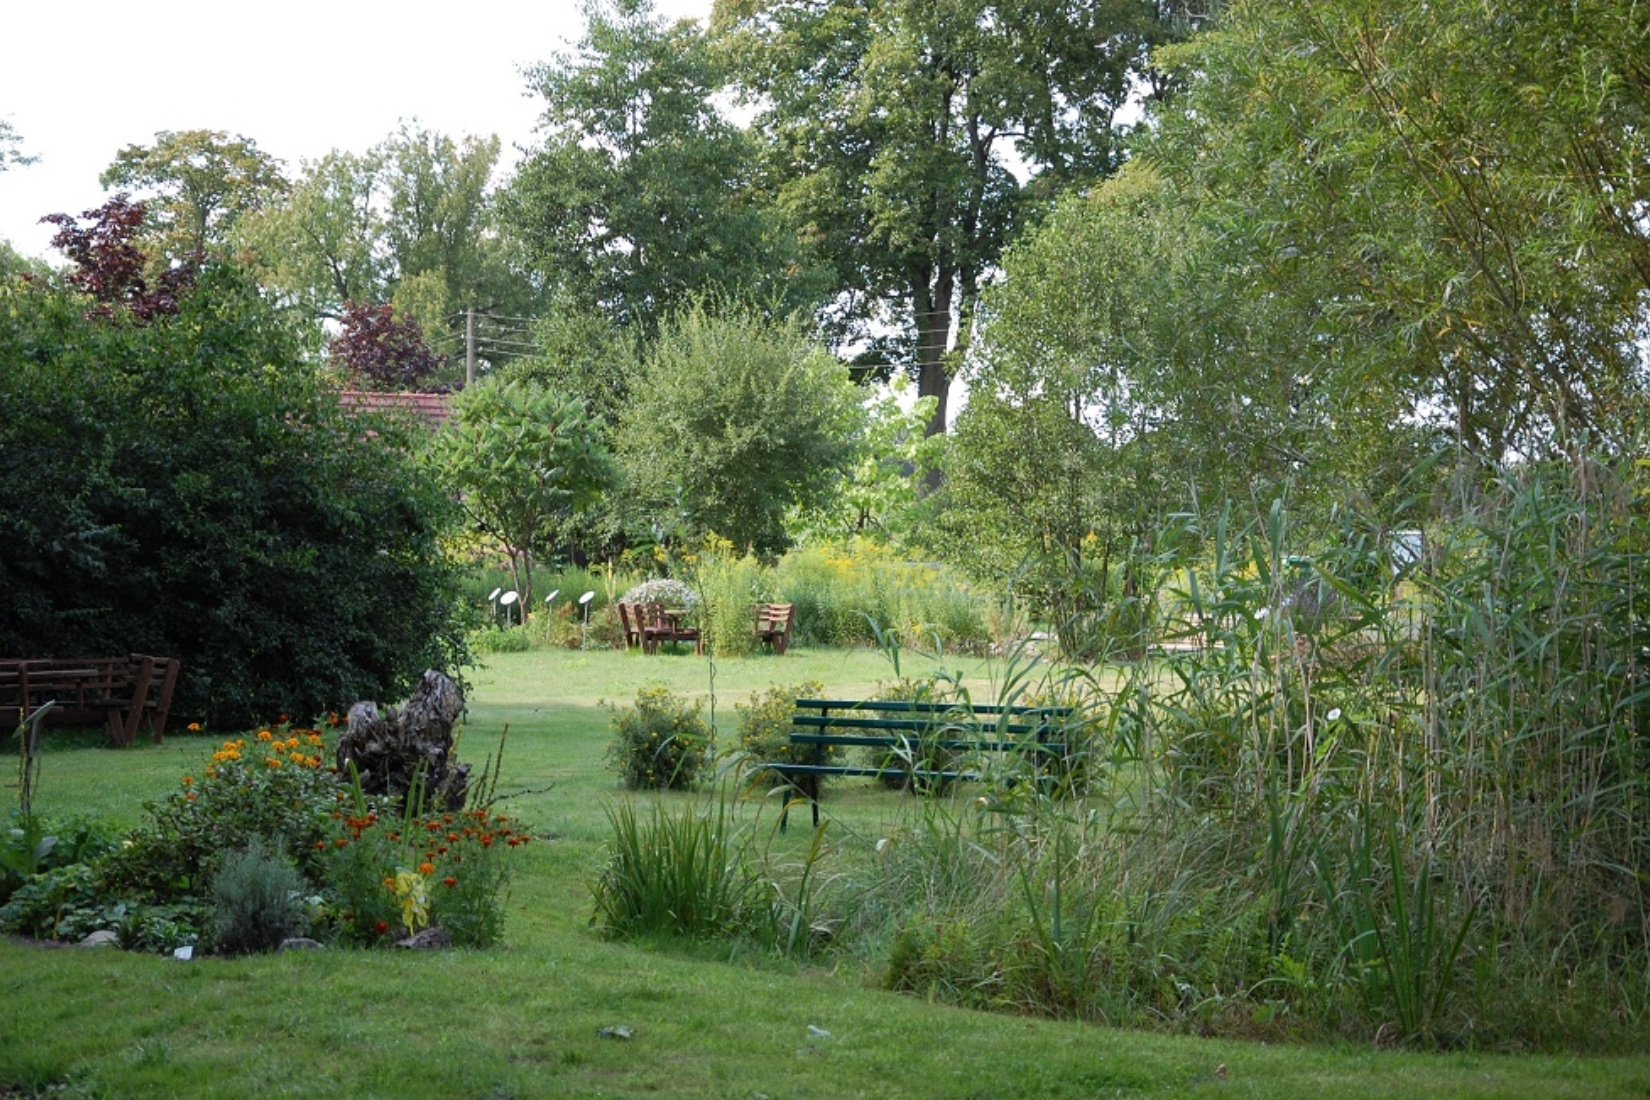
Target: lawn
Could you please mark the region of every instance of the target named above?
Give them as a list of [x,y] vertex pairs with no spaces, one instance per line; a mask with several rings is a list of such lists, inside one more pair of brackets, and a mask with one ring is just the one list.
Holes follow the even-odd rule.
[[[1381,1097],[1650,1096],[1650,1060],[1424,1054],[1339,1046],[1271,1046],[1152,1034],[962,1010],[883,991],[856,965],[808,969],[740,949],[609,942],[589,928],[590,884],[602,862],[607,807],[624,796],[603,764],[608,702],[628,702],[647,681],[714,700],[718,726],[731,730],[733,705],[758,688],[818,678],[836,696],[862,695],[893,672],[877,653],[794,650],[786,656],[711,663],[687,653],[650,657],[601,651],[501,654],[470,674],[471,708],[460,756],[480,762],[508,727],[500,790],[514,793],[506,809],[532,824],[539,841],[520,851],[503,948],[430,954],[333,950],[187,962],[124,953],[0,943],[0,1096],[594,1097],[1087,1097],[1106,1096]],[[54,734],[42,763],[38,803],[49,816],[83,812],[136,821],[144,799],[168,790],[208,754],[216,739],[181,736],[116,752],[89,736]],[[907,797],[853,782],[825,802],[836,844],[864,843],[911,806]],[[999,670],[980,661],[950,661],[985,693]],[[808,829],[794,829],[776,844],[806,846]],[[598,1037],[619,1024],[630,1030],[628,1040]],[[750,812],[772,816],[772,804],[752,804]]]

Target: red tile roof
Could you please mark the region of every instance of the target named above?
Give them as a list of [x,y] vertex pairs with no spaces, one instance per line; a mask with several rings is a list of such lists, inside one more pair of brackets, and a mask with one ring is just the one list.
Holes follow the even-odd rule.
[[440,428],[451,416],[451,395],[407,392],[383,392],[344,390],[339,392],[340,405],[345,408],[372,412],[409,413],[422,418],[433,428]]

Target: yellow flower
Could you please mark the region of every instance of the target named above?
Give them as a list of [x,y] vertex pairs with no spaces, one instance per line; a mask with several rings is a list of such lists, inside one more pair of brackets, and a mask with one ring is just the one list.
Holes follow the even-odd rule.
[[402,911],[403,920],[409,935],[414,934],[428,922],[428,904],[424,878],[420,874],[402,869],[395,876],[395,892]]
[[201,724],[198,722],[192,722],[188,724],[187,729],[191,732],[200,732],[202,728]]
[[272,738],[272,732],[268,729],[260,729],[257,734],[257,739],[261,742],[269,742]]

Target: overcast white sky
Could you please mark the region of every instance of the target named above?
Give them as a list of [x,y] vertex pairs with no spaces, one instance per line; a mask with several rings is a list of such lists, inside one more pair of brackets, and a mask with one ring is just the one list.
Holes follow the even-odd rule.
[[[0,118],[7,119],[37,163],[0,172],[0,237],[24,254],[62,260],[47,244],[52,231],[37,220],[50,213],[81,214],[106,200],[97,178],[127,144],[151,144],[157,131],[211,129],[249,137],[295,175],[301,160],[318,158],[333,149],[362,152],[390,135],[404,118],[452,136],[498,134],[505,145],[504,161],[513,162],[515,147],[530,143],[539,108],[519,70],[569,48],[584,28],[580,0],[477,0],[421,5],[369,0],[290,0],[277,4],[227,4],[217,0],[153,0],[140,4],[92,0],[10,0],[0,20]],[[712,0],[655,0],[656,11],[707,19]]]

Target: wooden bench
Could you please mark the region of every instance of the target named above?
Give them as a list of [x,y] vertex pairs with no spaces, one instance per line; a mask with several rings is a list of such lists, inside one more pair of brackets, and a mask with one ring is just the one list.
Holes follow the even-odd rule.
[[[907,781],[939,784],[982,778],[978,765],[983,754],[1023,754],[1035,774],[1066,755],[1066,744],[1053,739],[1070,717],[1070,707],[1035,707],[933,702],[920,700],[846,700],[796,699],[790,743],[812,747],[809,762],[777,762],[760,765],[784,777],[797,792],[810,800],[814,827],[818,828],[820,781],[828,775],[892,777]],[[887,761],[865,765],[826,763],[827,755],[833,748],[866,747],[888,751]],[[922,766],[925,759],[933,750],[963,754],[963,766],[939,768]],[[781,832],[785,829],[789,806],[788,800],[780,821]]]
[[788,647],[795,620],[795,605],[790,603],[765,603],[756,605],[754,612],[754,630],[758,644],[766,645],[777,655],[783,655]]
[[637,614],[643,652],[647,654],[657,653],[663,643],[692,642],[696,653],[703,654],[703,640],[701,632],[696,628],[686,626],[683,621],[688,614],[687,610],[667,608],[656,602],[631,605],[632,616]]
[[51,718],[69,722],[105,722],[115,745],[124,746],[132,743],[141,724],[147,724],[155,743],[162,740],[181,664],[177,659],[136,654],[121,658],[0,659],[0,708],[26,714],[47,702],[57,702]]

